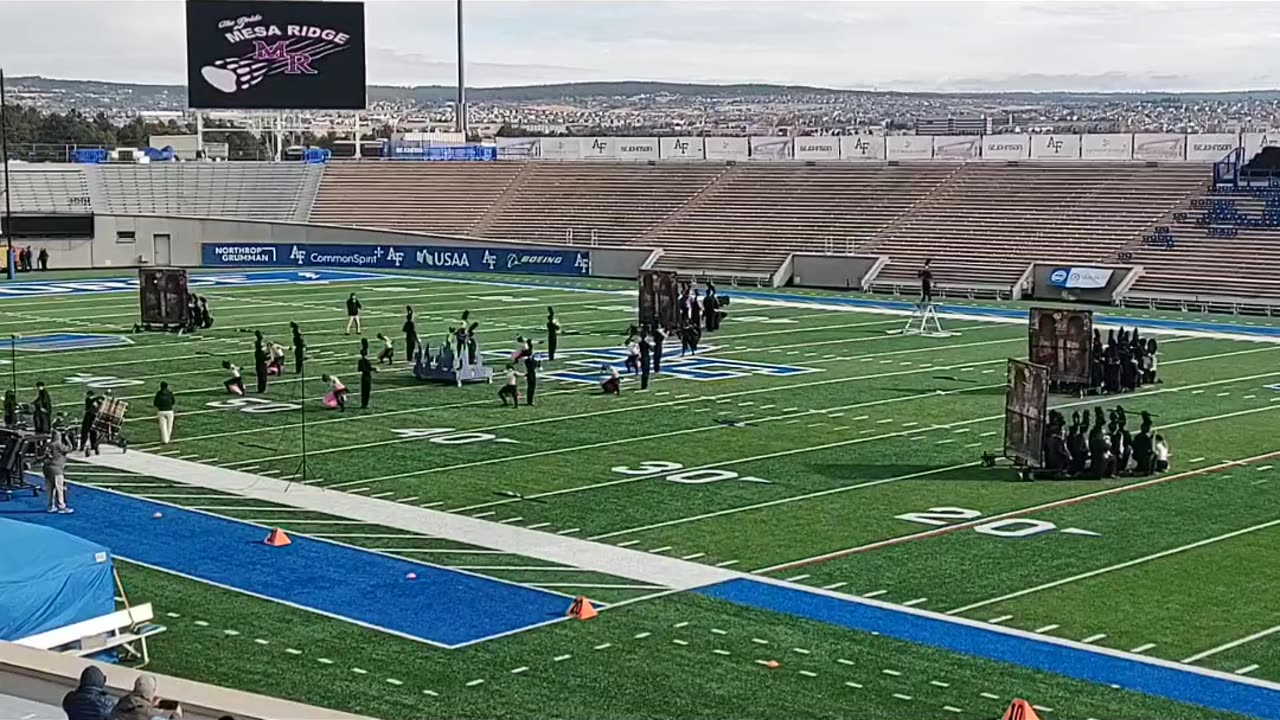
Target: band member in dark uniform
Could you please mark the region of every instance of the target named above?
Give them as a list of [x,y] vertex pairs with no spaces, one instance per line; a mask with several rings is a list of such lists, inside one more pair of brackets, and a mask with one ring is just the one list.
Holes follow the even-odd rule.
[[406,361],[412,363],[418,342],[418,337],[416,329],[416,324],[413,318],[413,310],[411,306],[406,305],[406,318],[402,327],[405,337]]
[[932,289],[931,259],[926,259],[923,266],[918,274],[921,285],[921,293],[920,302],[923,304],[932,304],[933,300]]
[[467,327],[465,338],[466,341],[468,362],[471,366],[477,364],[478,358],[478,345],[476,336],[476,332],[479,322],[473,322]]
[[549,361],[554,361],[558,342],[558,336],[561,326],[555,318],[554,308],[548,306],[547,311],[547,320],[546,325],[548,349],[547,357]]
[[255,331],[254,356],[255,375],[258,393],[265,393],[267,388],[268,354],[261,331]]
[[663,343],[666,337],[661,326],[660,325],[653,327],[653,370],[654,374],[660,373],[663,350]]
[[651,367],[652,349],[647,332],[642,332],[639,341],[639,352],[641,376],[641,389],[648,389]]
[[4,424],[6,428],[12,428],[16,427],[18,420],[18,405],[16,395],[12,389],[5,391],[4,404]]
[[362,354],[358,363],[358,371],[360,375],[360,406],[363,410],[368,407],[371,392],[372,378],[372,374],[377,371],[368,358],[367,354]]
[[455,353],[458,363],[457,368],[461,369],[466,361],[467,357],[465,353],[467,341],[467,328],[465,323],[454,330]]
[[690,310],[690,324],[700,328],[702,324],[702,302],[699,296],[697,288],[692,291]]
[[43,382],[36,382],[37,395],[33,404],[33,417],[34,431],[38,434],[48,434],[51,428],[52,412],[52,404],[50,396]]
[[531,353],[526,356],[524,361],[526,382],[526,405],[531,407],[534,403],[534,397],[537,385],[537,372],[541,362]]
[[305,342],[300,332],[300,328],[296,322],[290,322],[290,326],[292,334],[292,345],[294,354],[295,366],[295,374],[299,374],[303,373],[304,357],[306,346]]

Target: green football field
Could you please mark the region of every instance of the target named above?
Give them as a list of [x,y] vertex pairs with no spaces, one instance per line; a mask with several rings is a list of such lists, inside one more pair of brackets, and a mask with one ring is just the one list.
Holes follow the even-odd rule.
[[[619,398],[554,374],[594,373],[602,353],[618,348],[635,311],[629,284],[589,283],[522,288],[407,275],[351,282],[209,289],[216,328],[195,335],[129,334],[131,346],[14,354],[11,369],[24,402],[43,379],[61,410],[78,423],[84,389],[109,389],[132,403],[124,431],[135,450],[486,520],[630,549],[1253,678],[1280,682],[1280,478],[1280,343],[1239,339],[1161,335],[1161,383],[1118,398],[1053,398],[1064,412],[1102,407],[1151,412],[1173,450],[1173,468],[1161,477],[1018,483],[1012,470],[980,468],[981,453],[1001,451],[1006,359],[1026,356],[1025,325],[945,319],[951,338],[901,336],[901,316],[814,306],[734,302],[720,332],[704,335],[701,361],[680,363],[678,342],[668,341],[664,369],[645,392],[629,377]],[[152,602],[169,632],[152,641],[152,670],[386,718],[721,717],[997,718],[1013,697],[1026,697],[1048,718],[1219,718],[1222,712],[742,606],[609,574],[148,477],[76,463],[67,473],[76,482],[564,594],[610,606],[591,622],[562,622],[450,651],[122,561],[117,564],[131,599]],[[502,407],[494,385],[444,386],[419,383],[405,364],[400,329],[405,304],[416,308],[419,332],[436,346],[467,309],[496,368],[521,334],[542,337],[546,306],[554,306],[564,330],[556,362],[545,363],[535,406]],[[137,318],[137,296],[127,292],[0,300],[0,334],[127,333]],[[288,321],[299,322],[311,348],[305,389],[289,369],[262,394],[234,400],[222,388],[224,358],[251,369],[252,329],[288,346]],[[362,297],[366,338],[383,331],[396,341],[397,360],[375,376],[371,407],[357,408],[357,337],[344,335],[343,301],[352,290]],[[176,437],[161,447],[149,399],[162,379],[178,393]],[[323,373],[338,373],[353,390],[346,413],[322,408]]]

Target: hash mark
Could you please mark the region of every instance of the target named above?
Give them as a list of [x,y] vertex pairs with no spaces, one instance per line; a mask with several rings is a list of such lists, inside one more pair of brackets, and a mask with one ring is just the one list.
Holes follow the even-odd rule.
[[561,662],[572,658],[572,654],[563,654],[565,655],[560,655],[553,658],[553,662]]
[[601,650],[606,649],[612,646],[612,644],[607,642],[596,646],[592,649],[598,651]]
[[477,686],[484,683],[486,681],[483,679],[476,679],[465,683],[466,687],[472,687]]

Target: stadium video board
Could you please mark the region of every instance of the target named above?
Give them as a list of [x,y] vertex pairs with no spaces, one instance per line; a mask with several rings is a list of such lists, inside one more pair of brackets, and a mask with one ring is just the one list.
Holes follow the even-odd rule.
[[187,0],[188,105],[195,109],[313,109],[360,110],[366,107],[365,22],[363,2],[324,2],[304,0]]

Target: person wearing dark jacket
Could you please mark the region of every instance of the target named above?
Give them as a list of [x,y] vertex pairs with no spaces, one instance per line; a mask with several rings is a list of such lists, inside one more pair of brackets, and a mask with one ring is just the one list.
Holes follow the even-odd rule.
[[51,428],[52,412],[52,402],[49,394],[43,382],[36,382],[37,395],[33,404],[33,417],[34,431],[38,434],[48,434]]
[[416,329],[416,324],[413,317],[413,310],[411,306],[406,306],[406,318],[402,327],[405,337],[406,362],[413,362],[414,356],[418,343],[418,337]]
[[107,693],[105,675],[98,667],[91,665],[82,671],[78,687],[63,697],[62,708],[67,716],[67,720],[108,720],[116,700]]
[[526,372],[526,406],[532,406],[534,403],[534,397],[537,385],[537,372],[541,363],[531,352],[524,360]]
[[360,311],[362,307],[361,303],[354,293],[351,293],[346,301],[346,308],[348,319],[345,334],[349,335],[353,326],[358,334],[362,334],[360,315]]
[[153,404],[155,408],[160,430],[161,444],[169,444],[173,432],[175,399],[174,395],[167,382],[162,381],[158,390],[153,399]]
[[295,374],[300,374],[303,372],[304,356],[306,345],[299,328],[296,322],[290,322],[295,363]]
[[652,347],[646,330],[639,339],[639,349],[641,377],[641,389],[647,389],[649,384],[650,375],[652,363]]
[[377,371],[368,358],[367,353],[362,353],[358,365],[358,371],[360,375],[360,406],[363,410],[368,407],[371,392],[372,378],[372,374]]
[[79,439],[79,447],[87,454],[91,449],[97,450],[99,446],[99,440],[98,433],[94,426],[102,398],[94,394],[92,390],[88,390],[85,397]]
[[14,391],[11,389],[5,391],[4,402],[4,424],[6,428],[11,428],[16,427],[18,420],[18,405]]
[[655,375],[660,373],[663,350],[663,343],[666,336],[661,326],[658,325],[653,328],[653,332],[652,336],[653,340],[653,371]]
[[561,326],[555,318],[554,309],[551,307],[547,307],[547,320],[546,325],[548,349],[547,357],[549,361],[554,361],[558,342],[558,336]]
[[49,255],[47,249],[42,247],[38,255],[39,270],[44,271],[48,271],[48,265]]
[[258,393],[265,393],[267,389],[268,359],[268,352],[261,331],[255,331],[254,352],[254,361],[255,375]]
[[173,713],[157,708],[157,682],[154,676],[144,674],[139,676],[135,682],[133,691],[121,697],[113,709],[109,720],[153,720],[157,717],[181,717],[180,711]]

